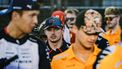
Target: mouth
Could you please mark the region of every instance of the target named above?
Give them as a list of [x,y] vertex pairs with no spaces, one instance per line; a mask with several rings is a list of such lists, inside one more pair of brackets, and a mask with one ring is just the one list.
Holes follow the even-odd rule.
[[52,35],[51,38],[54,39],[57,37],[54,35]]
[[90,46],[91,45],[94,45],[96,43],[92,41],[89,41]]

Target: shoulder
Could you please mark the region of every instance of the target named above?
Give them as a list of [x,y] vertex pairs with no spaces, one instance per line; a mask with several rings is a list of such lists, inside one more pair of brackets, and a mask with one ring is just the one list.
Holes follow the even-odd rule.
[[67,42],[64,40],[63,41],[63,45],[67,46],[68,48],[71,44]]
[[44,41],[43,41],[34,35],[29,35],[29,40],[33,42],[40,43],[38,44],[42,43],[40,44],[45,44]]
[[[99,56],[99,58],[102,58],[103,57],[103,59],[100,60],[100,61],[98,62],[98,65],[97,65],[99,67],[99,69],[103,68],[103,69],[112,69],[113,68],[113,69],[117,67],[117,69],[118,69],[118,67],[120,67],[122,65],[122,55],[121,55],[121,52],[122,52],[122,47],[119,46],[110,46],[110,47],[108,47],[107,49],[102,52],[102,54]],[[104,56],[105,54],[108,54],[108,55]],[[109,62],[111,62],[110,64]],[[104,55],[103,54],[104,54]],[[103,56],[104,56],[104,57]],[[121,62],[121,63],[120,62]]]
[[33,42],[33,43],[37,43],[39,47],[39,49],[43,50],[47,47],[46,46],[45,42],[40,39],[37,37],[33,35],[29,35],[29,40]]

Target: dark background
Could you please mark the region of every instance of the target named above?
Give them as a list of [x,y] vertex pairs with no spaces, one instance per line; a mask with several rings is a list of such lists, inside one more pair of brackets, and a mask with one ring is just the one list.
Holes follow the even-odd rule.
[[[109,6],[115,6],[119,8],[120,8],[121,12],[122,10],[122,0],[35,0],[41,5],[40,10],[40,14],[38,20],[39,18],[39,23],[40,23],[44,20],[50,16],[53,11],[59,9],[63,11],[68,8],[74,8],[79,10],[80,11],[84,10],[85,9],[94,9],[98,11],[104,16],[103,13],[104,15],[104,9]],[[0,16],[0,29],[1,29],[8,24],[9,20],[9,15],[7,14],[5,15]],[[0,10],[1,10],[8,7],[10,2],[12,1],[10,0],[0,0]],[[105,24],[104,21],[103,24]]]

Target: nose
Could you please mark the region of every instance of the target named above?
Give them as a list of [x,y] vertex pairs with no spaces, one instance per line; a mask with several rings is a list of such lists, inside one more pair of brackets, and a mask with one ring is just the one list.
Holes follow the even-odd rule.
[[54,34],[56,30],[53,28],[52,28],[48,31]]
[[33,19],[33,22],[36,26],[38,23],[38,17],[36,15]]
[[54,33],[55,33],[55,29],[50,30]]

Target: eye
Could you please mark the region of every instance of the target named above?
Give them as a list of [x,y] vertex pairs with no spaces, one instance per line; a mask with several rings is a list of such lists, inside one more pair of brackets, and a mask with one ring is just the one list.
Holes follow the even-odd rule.
[[59,28],[53,28],[57,31],[61,29]]
[[50,28],[45,29],[48,31],[49,31],[53,30]]
[[66,21],[70,21],[68,20],[73,21],[74,21],[75,18],[73,17],[71,18],[66,18]]
[[112,17],[105,17],[105,21],[110,20],[108,21],[112,21],[116,16]]

